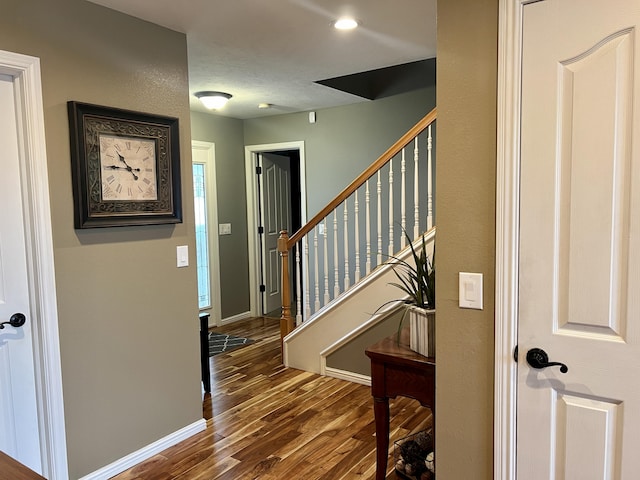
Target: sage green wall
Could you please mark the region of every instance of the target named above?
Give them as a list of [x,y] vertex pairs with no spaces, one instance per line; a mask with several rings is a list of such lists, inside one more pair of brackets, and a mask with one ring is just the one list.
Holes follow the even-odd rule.
[[371,363],[369,358],[365,353],[366,348],[387,337],[396,334],[401,321],[406,322],[403,319],[403,311],[401,310],[391,314],[388,318],[381,321],[373,327],[354,338],[346,344],[327,356],[326,361],[326,366],[328,367],[355,373],[366,376],[371,376]]
[[[197,308],[194,219],[192,194],[186,36],[81,0],[2,0],[0,23],[0,48],[41,58],[45,128],[49,173],[66,427],[70,478],[80,478],[202,418]],[[66,102],[72,100],[178,117],[180,122],[184,224],[173,225],[74,230],[68,122]],[[191,267],[176,269],[176,245],[189,245]]]
[[[221,285],[221,315],[223,319],[248,312],[250,308],[248,269],[244,266],[248,265],[247,221],[243,121],[222,116],[192,111],[192,139],[215,143],[215,151],[218,223],[232,223],[232,235],[218,236],[220,253],[219,258]],[[216,233],[217,226],[213,226],[212,232]]]
[[309,124],[307,112],[245,120],[245,144],[250,145],[297,141],[305,141],[307,192],[307,218],[311,218],[416,123],[435,107],[435,86],[373,101],[366,101],[346,106],[317,110],[316,124]]
[[[436,178],[438,214],[437,248],[438,252],[436,352],[437,364],[436,382],[438,477],[445,479],[493,479],[493,431],[494,343],[496,130],[498,0],[447,0],[438,2],[437,38],[438,42],[437,72],[438,134],[438,173]],[[458,275],[460,271],[484,273],[484,307],[483,311],[458,308]]]

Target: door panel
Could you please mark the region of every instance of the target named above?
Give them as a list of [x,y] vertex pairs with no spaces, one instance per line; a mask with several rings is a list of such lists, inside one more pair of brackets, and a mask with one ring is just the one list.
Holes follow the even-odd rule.
[[[640,169],[639,78],[635,73],[640,57],[635,30],[640,21],[640,4],[635,0],[620,0],[614,7],[601,0],[546,0],[524,6],[523,36],[519,301],[519,333],[517,464],[518,479],[599,479],[632,478],[640,469],[640,461],[633,451],[640,442],[640,387],[634,379],[640,371],[640,304],[636,298],[640,288]],[[528,349],[542,347],[552,360],[566,363],[569,371],[563,375],[557,366],[540,369],[531,368],[524,359]]]
[[0,322],[8,321],[15,312],[23,313],[27,320],[25,325],[18,328],[7,325],[0,332],[0,450],[36,471],[41,472],[38,414],[36,398],[34,359],[31,324],[34,320],[31,314],[29,298],[20,168],[18,149],[13,79],[0,74],[0,145],[4,146],[0,160],[0,235]]
[[263,242],[263,280],[265,284],[265,291],[263,297],[263,304],[264,314],[277,310],[281,308],[281,272],[280,255],[277,249],[277,241],[281,230],[286,230],[291,234],[291,216],[290,171],[289,158],[270,153],[264,153],[260,155],[263,174],[262,202],[263,208],[263,215],[262,224],[264,228]]

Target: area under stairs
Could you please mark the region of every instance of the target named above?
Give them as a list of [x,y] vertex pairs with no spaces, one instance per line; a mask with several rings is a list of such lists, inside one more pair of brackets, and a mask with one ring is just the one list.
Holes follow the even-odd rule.
[[[397,309],[398,302],[386,303],[403,297],[403,292],[388,283],[398,282],[392,268],[392,263],[387,262],[381,265],[355,285],[319,311],[283,339],[283,361],[286,366],[325,375],[324,362],[326,356],[384,320],[390,313]],[[425,235],[428,253],[433,251],[436,229],[432,228]],[[411,250],[408,246],[396,256],[412,264]],[[419,248],[422,240],[420,236],[414,243],[415,248]],[[357,378],[359,374],[353,374]]]

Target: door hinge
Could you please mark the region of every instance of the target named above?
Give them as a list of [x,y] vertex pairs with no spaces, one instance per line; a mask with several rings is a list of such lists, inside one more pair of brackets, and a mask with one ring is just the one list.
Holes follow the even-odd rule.
[[262,167],[260,166],[256,166],[256,174],[258,175],[262,174]]
[[265,292],[266,290],[266,286],[263,284],[259,286],[260,292]]
[[515,362],[517,363],[518,361],[518,345],[516,345],[514,349],[513,356]]
[[263,234],[264,232],[264,228],[263,226],[259,226],[258,229],[258,234]]

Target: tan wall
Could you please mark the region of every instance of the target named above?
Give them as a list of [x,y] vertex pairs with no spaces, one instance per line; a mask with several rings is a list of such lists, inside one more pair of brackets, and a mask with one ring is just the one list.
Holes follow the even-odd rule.
[[[497,34],[498,0],[447,0],[438,2],[438,57],[437,62],[438,158],[436,183],[438,212],[437,250],[438,254],[437,295],[437,421],[436,429],[438,477],[445,479],[492,479],[493,431],[493,400],[495,209]],[[458,309],[458,275],[460,271],[484,273],[484,307],[483,311]]]
[[[192,190],[186,42],[185,36],[81,0],[3,0],[0,18],[0,48],[41,58],[46,139],[49,170],[68,452],[71,479],[80,477],[201,419],[200,379]],[[68,124],[66,102],[72,100],[179,117],[182,164],[184,223],[173,226],[125,227],[74,231]],[[176,269],[176,245],[189,245],[191,267]]]

